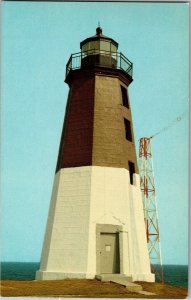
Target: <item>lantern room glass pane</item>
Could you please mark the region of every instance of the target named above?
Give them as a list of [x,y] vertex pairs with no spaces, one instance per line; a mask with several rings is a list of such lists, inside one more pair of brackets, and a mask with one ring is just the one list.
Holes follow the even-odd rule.
[[117,52],[117,47],[115,45],[111,44],[111,52]]
[[100,41],[100,50],[102,50],[110,52],[110,45],[111,43],[107,41]]
[[90,46],[89,50],[94,50],[92,49],[98,50],[99,48],[99,41],[92,41],[90,42]]
[[117,60],[117,47],[115,45],[111,44],[111,54],[113,58]]
[[90,44],[89,42],[85,44],[82,46],[82,52],[85,52],[89,50],[89,45],[90,47],[89,43]]

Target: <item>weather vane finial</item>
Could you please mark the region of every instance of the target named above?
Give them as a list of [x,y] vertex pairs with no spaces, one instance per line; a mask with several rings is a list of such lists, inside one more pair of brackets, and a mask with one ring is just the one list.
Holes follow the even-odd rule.
[[96,29],[96,33],[98,36],[102,34],[102,28],[100,26],[100,22],[98,22],[98,27]]

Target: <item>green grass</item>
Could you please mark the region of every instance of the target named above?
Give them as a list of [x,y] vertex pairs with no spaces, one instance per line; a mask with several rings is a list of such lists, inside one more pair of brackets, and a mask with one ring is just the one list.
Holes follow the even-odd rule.
[[34,281],[24,281],[2,280],[1,283],[1,295],[6,297],[13,296],[11,297],[28,296],[46,297],[50,297],[81,298],[79,297],[88,298],[150,298],[181,299],[186,298],[187,294],[187,289],[185,288],[162,284],[158,283],[154,283],[138,282],[137,283],[142,285],[144,291],[151,292],[156,294],[156,296],[147,296],[136,293],[129,292],[125,287],[117,284],[108,282],[104,283],[96,280],[76,279],[64,279],[66,280]]

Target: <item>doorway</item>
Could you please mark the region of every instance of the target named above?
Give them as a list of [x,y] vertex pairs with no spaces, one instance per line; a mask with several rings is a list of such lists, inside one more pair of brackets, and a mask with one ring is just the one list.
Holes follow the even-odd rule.
[[100,233],[100,259],[100,270],[102,274],[113,274],[120,273],[119,253],[119,234],[117,233]]

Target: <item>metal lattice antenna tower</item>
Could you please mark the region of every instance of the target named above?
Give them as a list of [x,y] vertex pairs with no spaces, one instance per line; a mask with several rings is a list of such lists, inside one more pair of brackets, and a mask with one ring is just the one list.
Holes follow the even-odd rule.
[[159,229],[157,208],[155,192],[155,184],[153,166],[152,157],[151,138],[144,137],[140,139],[139,158],[139,164],[140,180],[142,195],[143,202],[144,214],[146,229],[147,240],[149,253],[151,268],[151,270],[155,275],[157,281],[164,282],[162,261],[160,244],[160,240]]

